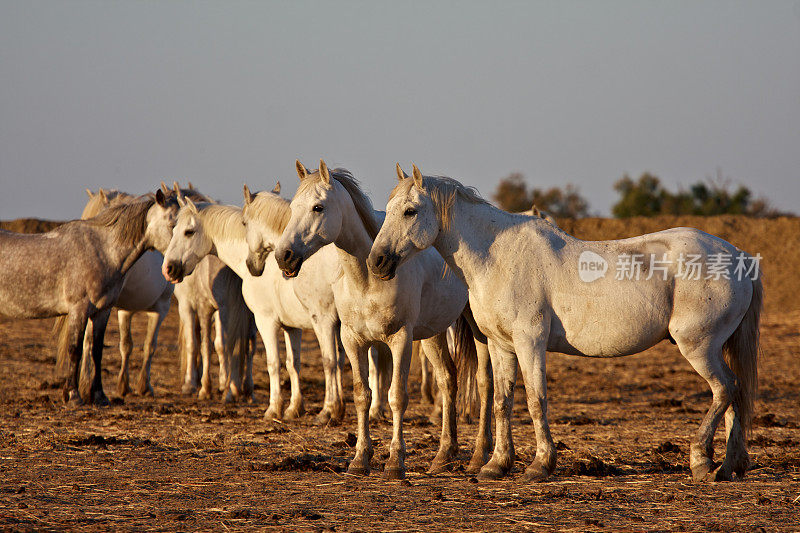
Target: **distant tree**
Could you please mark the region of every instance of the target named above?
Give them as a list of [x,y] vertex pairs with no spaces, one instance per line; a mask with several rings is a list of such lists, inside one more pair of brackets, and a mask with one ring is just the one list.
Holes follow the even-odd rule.
[[554,187],[547,189],[534,188],[529,189],[521,173],[513,173],[500,181],[493,195],[494,201],[503,209],[510,212],[521,212],[529,210],[535,204],[539,209],[543,210],[556,217],[571,218],[580,218],[588,215],[589,204],[580,194],[578,189],[571,184],[567,184],[564,188]]
[[672,193],[664,188],[657,177],[645,171],[636,182],[626,175],[614,184],[614,188],[620,195],[620,199],[611,209],[615,217],[624,218],[635,216],[653,216],[661,214],[706,216],[726,214],[739,214],[762,217],[775,216],[782,214],[771,206],[770,202],[763,198],[754,199],[750,190],[742,185],[731,191],[730,180],[724,178],[718,169],[716,179],[707,178],[705,182],[698,182],[690,186],[688,190],[681,189],[676,193]]

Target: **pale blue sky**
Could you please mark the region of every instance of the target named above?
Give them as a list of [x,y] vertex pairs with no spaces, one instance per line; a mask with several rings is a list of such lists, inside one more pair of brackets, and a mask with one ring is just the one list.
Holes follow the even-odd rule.
[[595,212],[608,213],[615,196],[611,184],[624,173],[654,172],[669,186],[686,185],[721,171],[786,209],[800,212],[800,2],[381,2],[14,1],[0,0],[0,219],[30,216],[56,219],[77,218],[86,199],[84,188],[113,187],[136,193],[154,189],[161,179],[189,179],[205,192],[226,202],[241,204],[241,186],[246,181],[252,189],[270,188],[280,178],[287,196],[295,190],[294,158],[314,167],[321,156],[330,164],[350,167],[382,208],[394,180],[394,164],[416,162],[424,172],[454,176],[490,197],[498,180],[513,171],[522,171],[532,186],[577,184]]

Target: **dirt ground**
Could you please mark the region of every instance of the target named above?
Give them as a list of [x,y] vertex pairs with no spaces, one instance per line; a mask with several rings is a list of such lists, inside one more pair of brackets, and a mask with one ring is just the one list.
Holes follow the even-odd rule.
[[[174,305],[163,330],[152,373],[157,398],[128,397],[114,400],[115,377],[119,367],[116,322],[113,318],[106,339],[105,388],[112,400],[110,408],[64,408],[53,368],[52,321],[0,321],[0,530],[213,530],[268,529],[299,531],[453,531],[504,530],[581,531],[604,530],[649,531],[800,531],[800,364],[800,312],[767,315],[763,322],[763,353],[757,419],[749,444],[754,465],[743,481],[693,484],[688,471],[688,443],[710,402],[709,390],[672,345],[665,342],[640,355],[611,361],[550,355],[548,374],[551,428],[559,447],[558,467],[552,479],[540,484],[521,484],[519,475],[535,453],[533,430],[523,403],[524,389],[518,388],[513,424],[519,462],[509,480],[479,483],[464,473],[477,425],[460,425],[460,463],[452,473],[432,478],[424,474],[436,451],[439,429],[427,421],[429,406],[422,405],[415,372],[406,427],[409,475],[405,482],[384,482],[380,476],[392,430],[387,422],[372,426],[376,449],[371,477],[358,479],[344,473],[352,448],[355,422],[351,403],[344,423],[336,427],[315,427],[309,415],[299,422],[267,424],[260,418],[267,404],[267,380],[263,350],[260,346],[256,365],[257,403],[228,406],[181,396],[177,391],[177,316]],[[319,411],[324,393],[318,346],[307,332],[302,384],[309,412]],[[141,342],[145,318],[135,319],[135,341]],[[141,354],[134,353],[132,377],[137,373]],[[717,453],[722,451],[722,432],[717,438]]]

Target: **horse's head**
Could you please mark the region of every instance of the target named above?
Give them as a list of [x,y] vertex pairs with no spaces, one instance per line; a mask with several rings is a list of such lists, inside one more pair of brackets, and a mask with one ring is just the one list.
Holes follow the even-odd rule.
[[251,193],[246,184],[244,188],[244,205],[242,211],[242,216],[246,231],[246,241],[248,245],[248,254],[246,265],[250,273],[254,276],[260,276],[263,272],[268,257],[275,247],[275,243],[279,238],[289,218],[288,202],[280,197],[280,183],[278,182],[271,192]]
[[286,277],[296,277],[304,261],[322,247],[335,241],[342,230],[344,212],[341,203],[346,192],[342,186],[332,179],[325,162],[321,160],[319,170],[310,172],[297,160],[296,164],[297,172],[301,182],[300,186],[290,204],[291,216],[275,248],[275,259]]
[[399,182],[391,194],[386,209],[386,217],[374,242],[367,262],[368,268],[378,277],[383,280],[389,280],[394,277],[399,266],[420,251],[433,245],[439,233],[440,223],[435,204],[424,185],[422,176],[418,168],[414,165],[412,177],[408,177],[398,164],[396,168]]
[[162,267],[162,272],[165,278],[172,283],[179,283],[186,276],[191,274],[201,260],[213,250],[213,242],[205,232],[202,219],[197,205],[188,198],[184,199],[179,197],[181,207],[169,241],[164,252],[164,259]]
[[163,253],[169,244],[179,209],[176,195],[166,194],[159,189],[155,194],[155,201],[153,205],[149,210],[147,214],[147,226],[146,233],[147,241],[151,247]]

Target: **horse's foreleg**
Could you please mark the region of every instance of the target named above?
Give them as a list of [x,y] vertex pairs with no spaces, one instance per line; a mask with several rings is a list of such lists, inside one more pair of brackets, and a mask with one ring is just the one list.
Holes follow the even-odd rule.
[[336,329],[339,327],[331,321],[327,320],[314,323],[314,328],[320,346],[325,380],[325,397],[322,410],[315,418],[316,424],[326,424],[330,421],[339,422],[343,417],[345,408],[343,398],[339,394],[339,390],[336,382],[338,361]]
[[370,471],[370,463],[373,453],[373,449],[369,431],[369,409],[372,393],[369,387],[369,363],[368,346],[361,344],[353,334],[348,332],[346,328],[342,325],[342,344],[351,364],[353,379],[353,395],[357,418],[357,438],[355,454],[348,467],[348,473],[355,475],[368,475]]
[[87,320],[85,331],[83,336],[82,353],[80,361],[79,378],[79,389],[82,398],[90,398],[90,394],[91,382],[93,374],[93,366],[91,354],[92,346],[92,325],[91,321]]
[[91,402],[97,405],[106,406],[109,402],[103,390],[102,379],[102,360],[104,336],[111,310],[111,309],[100,310],[91,318],[93,334],[92,345],[92,358],[94,365],[94,376],[91,388]]
[[130,392],[129,379],[129,362],[132,351],[131,322],[131,312],[123,309],[118,309],[119,341],[119,347],[121,359],[120,366],[120,372],[118,376],[116,390],[117,394],[122,397],[126,396]]
[[290,420],[299,418],[305,414],[305,409],[300,386],[301,346],[302,329],[288,329],[284,328],[284,332],[286,351],[286,366],[290,378],[291,390],[291,397],[289,405],[285,413],[285,418]]
[[212,312],[201,313],[198,317],[200,325],[200,349],[202,360],[202,368],[201,387],[197,397],[201,400],[210,398],[212,394],[211,389],[210,364],[211,354],[211,330]]
[[265,348],[270,385],[270,391],[269,406],[264,415],[264,420],[269,421],[274,419],[281,420],[283,413],[283,406],[281,393],[280,368],[278,337],[280,326],[277,322],[268,317],[256,315],[256,323]]
[[549,333],[546,327],[535,324],[532,332],[528,329],[525,334],[515,335],[514,343],[523,377],[527,396],[527,405],[534,427],[537,444],[536,455],[533,461],[528,467],[523,477],[523,481],[541,481],[550,476],[555,469],[556,463],[556,449],[550,431],[547,416],[546,350],[546,341]]
[[151,368],[152,362],[156,349],[160,327],[168,312],[169,308],[169,301],[167,301],[166,309],[162,308],[155,312],[148,312],[148,326],[143,347],[143,359],[142,364],[137,381],[136,392],[141,395],[146,395],[154,397],[154,390],[151,384]]
[[442,425],[439,450],[429,470],[428,474],[437,474],[446,470],[454,462],[458,450],[456,416],[456,409],[455,405],[457,385],[456,380],[456,369],[447,344],[446,333],[441,333],[431,338],[422,341],[423,350],[432,365],[442,400]]
[[183,352],[179,354],[184,371],[183,382],[181,393],[188,395],[192,395],[199,389],[199,383],[197,373],[197,333],[198,327],[196,313],[187,306],[181,306],[179,310],[182,326],[183,340]]
[[477,369],[477,382],[480,398],[480,414],[474,452],[467,469],[467,473],[476,475],[488,460],[492,445],[491,416],[493,389],[492,368],[487,343],[482,339],[475,338],[478,364]]
[[[219,364],[218,385],[219,392],[225,392],[230,383],[234,386],[235,390],[229,391],[230,397],[226,397],[226,401],[232,401],[234,396],[239,396],[240,381],[229,382],[233,370],[231,358],[236,357],[232,354],[226,353],[224,337],[226,336],[223,324],[228,324],[227,317],[223,317],[223,311],[219,310],[213,314],[215,334],[214,339],[214,348],[217,355]],[[238,375],[236,379],[241,379]]]
[[517,374],[517,360],[514,353],[501,347],[489,338],[488,345],[493,373],[494,391],[493,405],[496,427],[496,432],[494,449],[491,459],[481,469],[477,479],[484,480],[491,480],[498,479],[506,475],[513,466],[515,455],[511,427],[511,417],[514,400],[514,391]]
[[67,329],[62,334],[62,338],[59,343],[59,363],[68,361],[68,376],[63,393],[65,403],[72,405],[82,405],[84,402],[80,395],[79,386],[81,367],[81,360],[88,319],[88,309],[84,306],[80,306],[80,310],[73,308],[67,316],[66,322],[62,327]]
[[406,448],[403,433],[404,414],[408,404],[408,398],[407,385],[412,353],[412,340],[410,328],[406,326],[393,335],[390,341],[390,348],[392,352],[393,366],[393,372],[389,394],[389,404],[392,410],[393,420],[393,433],[389,457],[385,466],[384,475],[385,479],[404,479],[406,470],[405,466]]
[[371,420],[383,420],[386,416],[385,412],[386,410],[385,405],[389,387],[391,383],[392,361],[392,353],[389,347],[382,343],[375,343],[369,350],[369,381],[372,392],[371,404],[369,414]]

